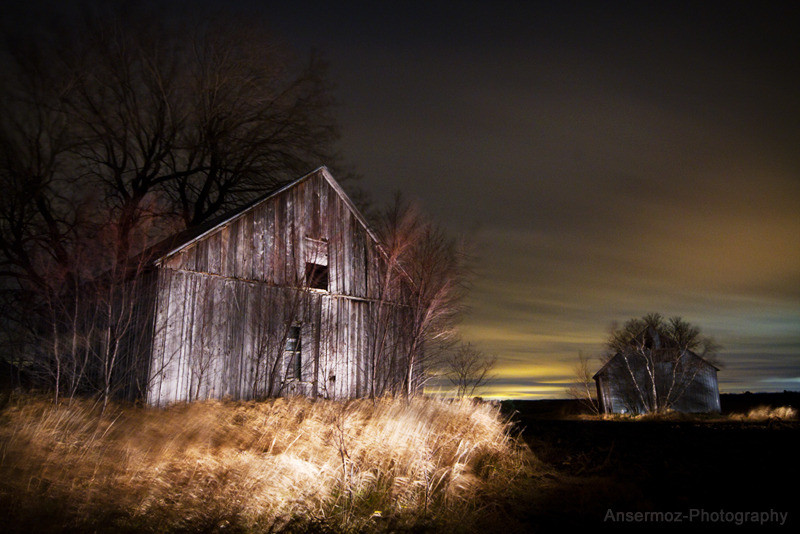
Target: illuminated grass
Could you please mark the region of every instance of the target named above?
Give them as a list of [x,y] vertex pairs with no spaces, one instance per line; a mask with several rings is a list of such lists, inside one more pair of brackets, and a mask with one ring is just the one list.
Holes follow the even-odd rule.
[[510,426],[494,406],[463,401],[448,402],[428,399],[337,402],[285,398],[261,402],[207,402],[176,406],[163,410],[113,406],[102,416],[87,400],[56,406],[46,400],[24,397],[15,399],[0,415],[0,511],[17,530],[90,529],[104,531],[236,531],[259,532],[290,530],[372,531],[421,528],[466,530],[480,516],[484,522],[491,506],[532,471],[533,459],[528,448],[509,436]]
[[773,407],[767,406],[759,406],[750,410],[745,414],[731,414],[730,419],[746,421],[758,421],[781,420],[792,420],[797,419],[798,415],[797,410],[790,406]]

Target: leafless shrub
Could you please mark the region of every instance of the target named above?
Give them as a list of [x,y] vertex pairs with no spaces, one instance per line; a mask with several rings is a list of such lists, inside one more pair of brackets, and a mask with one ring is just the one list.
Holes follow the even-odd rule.
[[569,397],[578,400],[584,408],[588,410],[590,414],[595,415],[600,414],[596,391],[596,387],[593,378],[593,374],[590,369],[590,359],[580,352],[578,361],[574,368],[574,373],[575,383],[566,390]]
[[457,346],[444,357],[443,366],[445,375],[455,388],[457,397],[474,396],[477,390],[488,383],[492,378],[492,372],[497,360],[496,356],[488,356],[468,343]]

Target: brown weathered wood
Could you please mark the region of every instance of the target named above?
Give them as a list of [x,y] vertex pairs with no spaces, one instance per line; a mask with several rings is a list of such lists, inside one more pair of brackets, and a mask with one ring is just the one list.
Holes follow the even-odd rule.
[[[380,375],[383,385],[400,379],[387,367],[373,368],[368,353],[372,344],[372,321],[379,292],[381,252],[363,219],[325,169],[321,169],[245,209],[157,260],[152,278],[149,301],[142,301],[137,321],[150,324],[150,339],[130,340],[130,344],[145,342],[140,351],[148,363],[149,372],[143,386],[148,403],[159,405],[198,398],[229,398],[246,399],[279,393],[345,398],[369,394],[372,377]],[[301,327],[301,381],[287,375],[286,332],[292,325]],[[305,262],[328,266],[329,290],[309,289],[305,284]],[[403,352],[402,330],[395,328],[389,343],[398,359]],[[400,324],[400,315],[392,318],[393,323]],[[272,375],[273,390],[268,390]]]

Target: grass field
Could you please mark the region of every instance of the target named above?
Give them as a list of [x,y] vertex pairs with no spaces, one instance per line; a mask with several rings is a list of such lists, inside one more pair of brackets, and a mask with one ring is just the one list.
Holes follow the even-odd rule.
[[44,399],[27,396],[13,398],[0,413],[0,511],[5,532],[497,532],[505,534],[588,528],[604,531],[661,527],[685,530],[747,530],[729,523],[654,524],[608,522],[608,511],[636,513],[749,512],[790,512],[785,530],[797,525],[795,513],[800,423],[789,409],[777,409],[798,399],[778,397],[760,409],[760,397],[722,399],[730,408],[721,416],[609,419],[581,417],[570,402],[551,401],[504,403],[502,411],[495,405],[469,402],[381,400],[340,403],[279,398],[261,403],[206,402],[160,410],[115,406],[102,415],[87,401],[57,406]]
[[0,415],[0,503],[4,532],[92,531],[105,532],[246,532],[469,531],[488,521],[497,526],[506,520],[501,510],[519,480],[529,480],[537,465],[528,448],[509,434],[511,426],[495,406],[467,401],[449,402],[422,399],[336,402],[296,398],[244,403],[208,402],[174,406],[165,410],[113,406],[102,415],[87,400],[55,406],[48,400],[20,396],[9,403]]

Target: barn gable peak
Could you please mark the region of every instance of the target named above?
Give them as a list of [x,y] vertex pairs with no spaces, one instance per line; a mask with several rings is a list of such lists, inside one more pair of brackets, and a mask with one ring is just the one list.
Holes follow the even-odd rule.
[[339,196],[358,222],[362,225],[369,236],[379,246],[379,240],[370,227],[366,219],[349,197],[341,186],[334,178],[326,166],[321,166],[315,170],[264,195],[213,222],[208,226],[203,227],[188,234],[180,234],[170,239],[169,246],[164,248],[166,252],[157,255],[152,264],[160,265],[166,260],[192,245],[209,237],[219,231],[228,224],[242,217],[262,204],[316,176],[322,177]]

